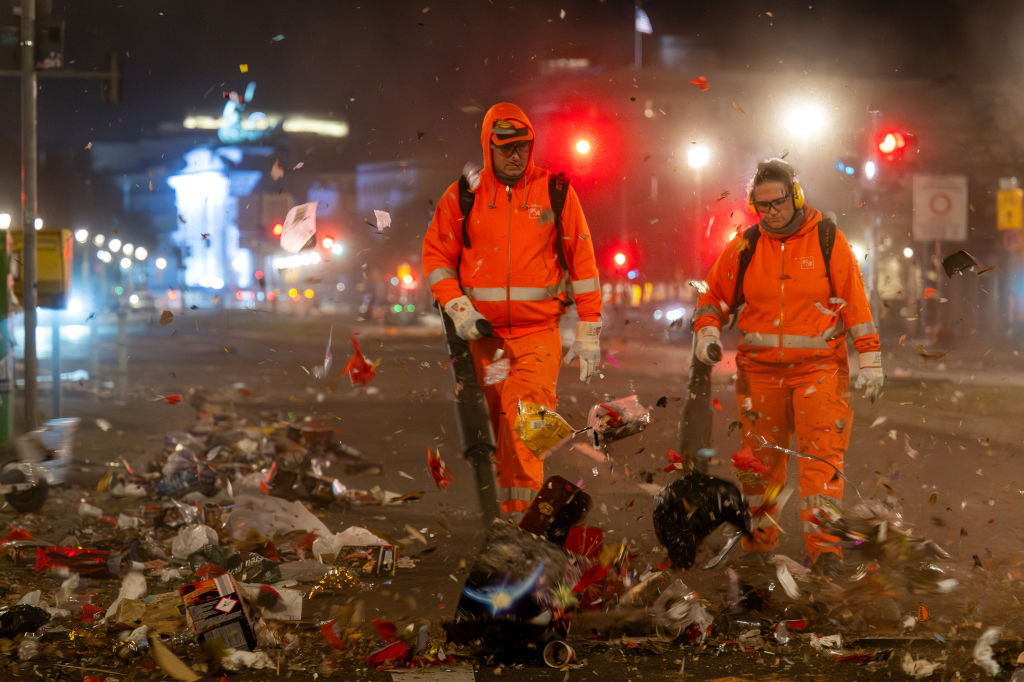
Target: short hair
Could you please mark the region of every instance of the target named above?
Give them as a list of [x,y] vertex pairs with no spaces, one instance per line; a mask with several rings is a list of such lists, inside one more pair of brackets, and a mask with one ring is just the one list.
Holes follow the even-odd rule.
[[753,198],[753,192],[756,187],[767,182],[779,182],[788,187],[792,187],[796,179],[796,171],[790,164],[780,158],[772,158],[759,163],[755,172],[749,184],[748,191],[749,196]]

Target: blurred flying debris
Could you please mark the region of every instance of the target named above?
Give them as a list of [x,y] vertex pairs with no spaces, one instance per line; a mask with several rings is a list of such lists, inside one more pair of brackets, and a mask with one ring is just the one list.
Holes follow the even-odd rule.
[[381,233],[387,228],[391,226],[391,217],[389,212],[380,210],[374,209],[375,222],[365,221],[368,225],[375,228],[379,234]]
[[174,317],[173,313],[169,310],[162,310],[160,318],[160,323],[163,327],[169,324],[173,321]]
[[1001,668],[999,664],[993,658],[994,653],[992,645],[997,643],[1002,633],[1002,628],[998,627],[989,627],[978,639],[973,650],[973,656],[976,663],[985,670],[988,675],[994,677],[999,675]]
[[290,253],[298,253],[314,238],[316,231],[316,209],[318,202],[314,201],[295,206],[290,209],[285,219],[280,239],[282,249]]
[[332,341],[333,337],[333,325],[331,325],[327,342],[324,359],[322,366],[315,366],[313,369],[313,374],[316,379],[326,379],[329,375],[330,370],[333,362]]
[[732,103],[732,107],[740,113],[745,115],[745,112],[741,107],[739,104],[734,101]]
[[690,280],[688,283],[689,286],[695,288],[699,294],[704,294],[708,292],[709,288],[706,281],[700,280],[702,281]]
[[708,90],[708,82],[706,76],[700,76],[689,81],[692,84],[698,87],[701,92],[704,92]]
[[279,163],[278,159],[275,159],[271,169],[271,176],[273,180],[277,181],[284,177],[285,174],[284,169]]
[[966,271],[975,268],[978,275],[995,269],[996,266],[983,267],[972,255],[962,249],[942,259],[942,264],[947,277],[951,277],[955,274],[962,274]]
[[165,402],[170,405],[178,404],[182,400],[182,396],[179,394],[170,394],[162,396],[162,397]]
[[901,662],[901,666],[904,673],[916,679],[921,679],[929,677],[938,670],[944,667],[944,663],[940,662],[933,662],[926,659],[914,659],[909,652],[906,652]]
[[376,372],[376,365],[369,362],[362,352],[356,336],[354,334],[351,338],[354,349],[353,355],[349,357],[341,373],[343,376],[349,376],[352,385],[360,384],[364,386],[374,379]]
[[439,449],[431,450],[428,446],[427,450],[428,458],[428,467],[438,489],[446,489],[454,479],[450,470],[448,469],[440,455]]
[[278,34],[270,38],[271,42],[279,42],[284,40],[286,35],[282,34]]
[[102,418],[98,418],[95,420],[96,426],[105,432],[111,430],[112,426],[110,422]]
[[724,190],[719,196],[716,200],[716,201],[720,201],[730,196],[730,192],[728,190]]
[[587,420],[588,427],[593,430],[594,445],[598,446],[612,442],[644,431],[650,423],[650,410],[640,403],[636,394],[627,397],[603,403],[599,403],[590,409]]
[[922,344],[913,344],[914,349],[924,358],[929,359],[938,359],[946,356],[948,352],[946,351],[933,351],[927,350]]
[[495,354],[491,362],[484,366],[483,385],[495,385],[506,380],[510,372],[510,359],[502,357],[504,353],[503,349],[498,349]]
[[248,71],[248,64],[243,63],[239,65],[239,69],[240,73],[247,73]]
[[536,403],[519,400],[514,426],[515,433],[529,450],[539,458],[544,458],[550,451],[570,438],[576,431],[559,414],[544,406]]
[[923,295],[923,299],[927,300],[936,293],[936,289],[929,287],[924,290]]

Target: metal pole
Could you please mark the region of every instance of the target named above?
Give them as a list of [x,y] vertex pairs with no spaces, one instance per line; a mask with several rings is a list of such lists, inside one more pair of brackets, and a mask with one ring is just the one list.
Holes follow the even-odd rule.
[[52,407],[52,418],[56,419],[62,417],[62,391],[61,368],[61,342],[60,338],[61,328],[60,310],[53,310],[53,316],[51,339]]
[[98,402],[99,392],[101,388],[100,381],[99,340],[98,326],[99,322],[95,315],[90,321],[90,372],[91,402],[94,404]]
[[38,423],[38,363],[36,338],[37,316],[37,268],[35,219],[37,215],[37,182],[38,176],[37,135],[37,81],[34,63],[34,29],[36,9],[36,0],[22,0],[20,53],[21,67],[22,181],[22,208],[23,252],[21,273],[23,285],[22,301],[24,308],[24,363],[25,385],[24,402],[25,426],[27,431],[34,430]]
[[7,455],[14,432],[13,414],[14,380],[14,346],[11,334],[9,314],[10,310],[10,293],[7,283],[10,270],[10,252],[11,240],[9,232],[5,232],[2,237],[2,250],[0,250],[0,285],[3,289],[0,293],[0,353],[3,357],[0,361],[0,455]]
[[120,304],[117,311],[118,328],[117,326],[117,375],[116,400],[119,405],[125,405],[127,401],[127,367],[128,349],[126,335],[126,324],[127,312]]

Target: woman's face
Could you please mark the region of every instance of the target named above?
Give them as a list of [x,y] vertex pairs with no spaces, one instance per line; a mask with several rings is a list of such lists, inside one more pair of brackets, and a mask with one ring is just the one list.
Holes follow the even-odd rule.
[[780,229],[788,224],[792,218],[795,211],[789,185],[776,181],[769,181],[756,186],[753,191],[752,203],[765,225],[773,229]]

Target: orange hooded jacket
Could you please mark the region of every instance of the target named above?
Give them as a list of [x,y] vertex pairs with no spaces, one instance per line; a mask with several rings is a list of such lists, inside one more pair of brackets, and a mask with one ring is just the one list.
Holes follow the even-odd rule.
[[[844,234],[837,229],[830,264],[832,286],[830,291],[817,231],[822,216],[818,210],[806,205],[803,221],[797,231],[783,239],[762,230],[753,255],[744,276],[743,289],[745,304],[739,311],[737,324],[742,334],[738,347],[741,360],[770,364],[789,364],[806,362],[833,355],[844,355],[847,330],[853,338],[856,350],[861,353],[880,350],[879,339],[858,265]],[[714,263],[706,279],[708,287],[698,300],[694,326],[695,331],[710,325],[721,328],[728,318],[733,301],[740,254],[747,243],[739,233],[729,244]]]
[[[536,134],[523,111],[516,104],[498,103],[485,114],[481,134],[484,165],[467,229],[471,248],[463,248],[462,217],[457,181],[448,187],[440,199],[424,240],[422,259],[425,276],[435,298],[442,306],[464,293],[503,338],[514,338],[556,326],[567,302],[566,278],[558,259],[555,243],[556,233],[548,190],[550,172],[535,165],[532,146],[524,175],[509,188],[495,177],[491,158],[490,137],[495,119],[515,119]],[[562,213],[563,247],[568,265],[571,290],[581,321],[599,321],[601,309],[600,283],[592,241],[576,192],[570,185]]]

